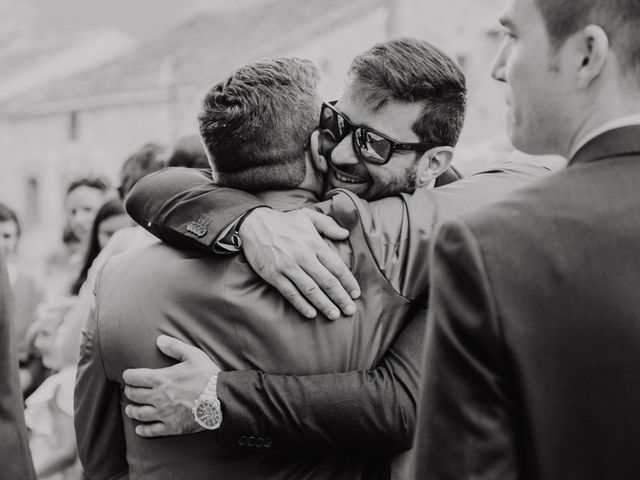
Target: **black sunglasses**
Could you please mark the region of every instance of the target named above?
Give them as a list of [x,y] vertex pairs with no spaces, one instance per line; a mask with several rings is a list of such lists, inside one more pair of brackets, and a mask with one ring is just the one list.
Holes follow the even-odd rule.
[[368,127],[353,124],[346,116],[334,108],[336,101],[322,103],[319,127],[320,140],[324,150],[330,153],[348,134],[352,132],[352,147],[358,159],[377,165],[383,165],[388,162],[396,150],[423,152],[437,145],[430,143],[403,143],[397,142],[378,132]]

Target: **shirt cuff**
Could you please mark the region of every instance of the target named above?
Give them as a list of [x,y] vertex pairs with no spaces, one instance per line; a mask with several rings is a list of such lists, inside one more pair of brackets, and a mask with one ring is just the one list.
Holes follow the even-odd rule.
[[241,246],[234,243],[234,233],[239,222],[245,214],[243,214],[227,226],[216,239],[213,245],[213,251],[218,254],[229,254],[241,251]]
[[213,251],[218,254],[228,254],[240,252],[242,249],[242,244],[240,240],[238,231],[242,223],[251,212],[258,208],[270,208],[266,206],[259,206],[252,208],[245,212],[232,222],[224,229],[216,239],[213,245]]

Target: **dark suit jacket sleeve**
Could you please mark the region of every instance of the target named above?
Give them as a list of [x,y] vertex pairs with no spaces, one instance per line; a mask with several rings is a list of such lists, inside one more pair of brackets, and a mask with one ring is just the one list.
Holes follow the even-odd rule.
[[224,372],[219,375],[218,394],[223,406],[224,418],[220,433],[229,444],[237,444],[241,436],[269,437],[273,442],[273,450],[308,450],[329,449],[368,450],[377,449],[387,453],[403,451],[411,447],[415,423],[416,400],[426,318],[426,310],[420,309],[415,311],[379,366],[370,371],[304,376],[277,376],[255,371]]
[[102,359],[99,340],[96,309],[93,307],[91,316],[84,328],[74,396],[74,419],[79,457],[86,473],[91,480],[128,478],[128,466],[126,458],[125,439],[122,420],[118,385],[107,378]]
[[[230,223],[247,211],[264,204],[252,195],[242,191],[217,186],[213,182],[209,171],[188,168],[174,167],[149,175],[138,181],[126,199],[126,210],[137,223],[162,240],[175,246],[211,253],[215,240]],[[197,234],[186,228],[195,222],[205,229],[195,230]]]
[[3,257],[0,254],[0,437],[2,444],[0,448],[0,479],[36,479],[28,446],[26,426],[24,421],[22,395],[18,375],[18,365],[16,348],[10,315],[10,301],[11,291]]
[[483,253],[469,228],[460,219],[444,223],[437,233],[432,252],[431,278],[432,282],[425,350],[425,360],[418,419],[415,478],[459,479],[464,478],[493,479],[507,479],[518,478],[517,463],[517,440],[514,429],[512,400],[515,396],[509,391],[506,353],[502,340],[499,313],[492,291],[491,280],[485,268]]

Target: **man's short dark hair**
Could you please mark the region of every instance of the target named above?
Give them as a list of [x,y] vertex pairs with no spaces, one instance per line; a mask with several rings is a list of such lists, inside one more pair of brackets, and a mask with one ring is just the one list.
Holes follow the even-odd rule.
[[0,203],[0,222],[14,222],[16,226],[17,232],[17,236],[20,237],[21,233],[21,228],[20,223],[16,214],[14,210],[2,203]]
[[364,101],[377,112],[389,101],[412,103],[421,102],[424,106],[422,113],[412,127],[421,142],[429,142],[441,146],[456,146],[464,121],[466,106],[466,93],[465,76],[455,62],[439,49],[427,42],[419,39],[404,38],[378,44],[352,61],[349,71],[349,79],[352,86],[362,93]]
[[121,183],[118,189],[120,195],[123,200],[126,197],[137,181],[149,174],[164,168],[165,164],[163,155],[166,150],[165,146],[155,143],[147,143],[125,160],[120,172],[120,177]]
[[317,89],[320,76],[317,68],[311,61],[297,58],[275,58],[262,60],[242,67],[233,72],[228,79],[217,84],[206,94],[199,118],[200,132],[211,160],[218,184],[248,191],[295,188],[303,182],[306,172],[305,153],[311,133],[317,127],[321,102]]
[[208,169],[210,165],[199,135],[194,134],[184,136],[178,139],[168,160],[166,166],[169,167],[179,167],[203,169]]
[[607,33],[611,47],[616,53],[625,71],[633,74],[635,78],[640,77],[640,3],[636,0],[534,0],[543,17],[552,45],[556,49],[563,45],[567,38],[581,29],[591,24],[599,25]]

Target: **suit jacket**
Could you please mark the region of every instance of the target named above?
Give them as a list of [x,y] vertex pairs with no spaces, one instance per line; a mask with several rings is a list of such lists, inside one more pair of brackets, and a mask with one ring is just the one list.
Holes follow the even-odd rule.
[[11,294],[4,258],[0,254],[0,437],[2,441],[0,445],[0,478],[7,479],[36,479],[32,464],[28,445],[26,427],[24,421],[22,395],[18,375],[18,362],[14,336],[12,330],[13,326],[10,318],[11,312],[10,300]]
[[[278,438],[282,448],[315,450],[319,449],[378,450],[386,458],[393,453],[408,449],[412,442],[422,347],[426,317],[423,303],[419,309],[411,310],[405,326],[375,369],[325,375],[285,376],[272,375],[257,371],[233,371],[220,373],[218,393],[224,407],[225,419],[219,432],[221,441],[228,445],[236,444],[241,437],[254,435],[257,430]],[[421,240],[428,241],[434,227],[440,220],[499,198],[507,192],[549,173],[549,169],[530,165],[508,164],[440,188],[420,190],[415,194],[369,203],[358,200],[374,250],[402,252],[411,247],[419,260],[411,264],[412,271],[428,276],[425,251],[419,247]],[[258,199],[241,192],[215,186],[205,174],[188,169],[169,169],[142,179],[135,187],[127,201],[127,209],[137,222],[167,242],[211,254],[213,241],[229,222],[248,209],[264,204]],[[411,233],[411,237],[385,236],[381,227],[391,218],[402,223],[404,235]],[[205,227],[207,233],[199,237],[187,228],[194,220]],[[399,210],[390,208],[399,198],[405,206]],[[393,258],[382,254],[383,264],[394,264]],[[396,288],[403,289],[400,277],[396,282]],[[218,203],[219,198],[226,198],[224,206]],[[414,282],[409,275],[404,284]]]
[[640,197],[637,184],[640,177],[640,125],[608,131],[587,143],[572,160],[566,170],[530,185],[503,201],[443,225],[437,234],[432,261],[432,288],[418,429],[416,479],[640,479],[640,301]]
[[[345,452],[295,448],[282,442],[278,430],[263,430],[260,422],[255,422],[229,445],[218,432],[147,440],[135,436],[133,422],[122,415],[122,370],[133,367],[161,367],[169,363],[155,347],[154,338],[161,333],[174,335],[200,347],[226,370],[258,370],[279,374],[323,374],[373,369],[380,362],[414,308],[423,306],[429,276],[421,266],[433,225],[453,209],[470,209],[475,201],[454,200],[456,190],[424,190],[412,196],[400,196],[369,204],[346,192],[337,192],[316,208],[333,215],[350,233],[349,241],[333,245],[350,266],[364,291],[355,316],[330,323],[321,318],[311,321],[302,318],[279,294],[255,275],[242,256],[212,256],[191,252],[178,253],[161,244],[118,257],[106,265],[98,284],[96,314],[86,329],[76,388],[76,423],[79,451],[84,467],[91,478],[108,478],[129,472],[133,477],[230,478],[386,478],[389,474],[389,455],[358,448]],[[373,424],[389,423],[380,399],[370,405],[356,404],[357,398],[334,398],[327,406],[327,410],[349,411],[374,420]],[[490,176],[491,194],[537,176],[545,169],[522,166]],[[405,420],[401,426],[411,437],[415,399],[409,396],[409,408],[405,402],[386,410]],[[270,200],[275,206],[278,195],[310,203],[300,192],[271,192]],[[477,196],[487,197],[484,177],[477,187]],[[276,408],[287,409],[289,398],[284,399]],[[305,402],[316,402],[307,396]]]
[[[82,348],[76,391],[76,424],[81,461],[90,477],[105,478],[122,472],[128,463],[130,476],[137,478],[212,478],[374,478],[388,475],[388,461],[365,452],[344,454],[314,452],[265,455],[262,450],[279,450],[279,438],[259,430],[230,448],[218,440],[217,432],[149,440],[139,439],[134,432],[134,422],[121,416],[122,400],[122,371],[134,367],[160,367],[169,364],[152,341],[161,333],[178,337],[201,348],[225,370],[261,370],[281,375],[298,374],[321,374],[370,369],[378,363],[401,329],[414,302],[424,300],[428,278],[425,273],[407,268],[422,258],[426,245],[426,236],[415,237],[415,243],[392,248],[380,241],[377,227],[369,226],[375,215],[365,216],[364,202],[345,192],[336,192],[330,199],[317,207],[331,213],[338,222],[350,231],[350,242],[338,242],[334,246],[359,280],[364,294],[358,302],[358,312],[352,317],[330,322],[321,317],[314,320],[303,319],[275,290],[255,274],[242,255],[230,256],[206,256],[202,253],[180,252],[159,244],[118,257],[106,265],[97,285],[95,319],[87,328],[87,340]],[[391,209],[394,213],[380,233],[390,240],[403,237],[407,222],[403,218],[404,202],[398,198],[378,210]],[[107,462],[104,457],[115,453],[114,446],[126,447],[126,454]],[[287,196],[301,196],[301,192],[287,192]]]

